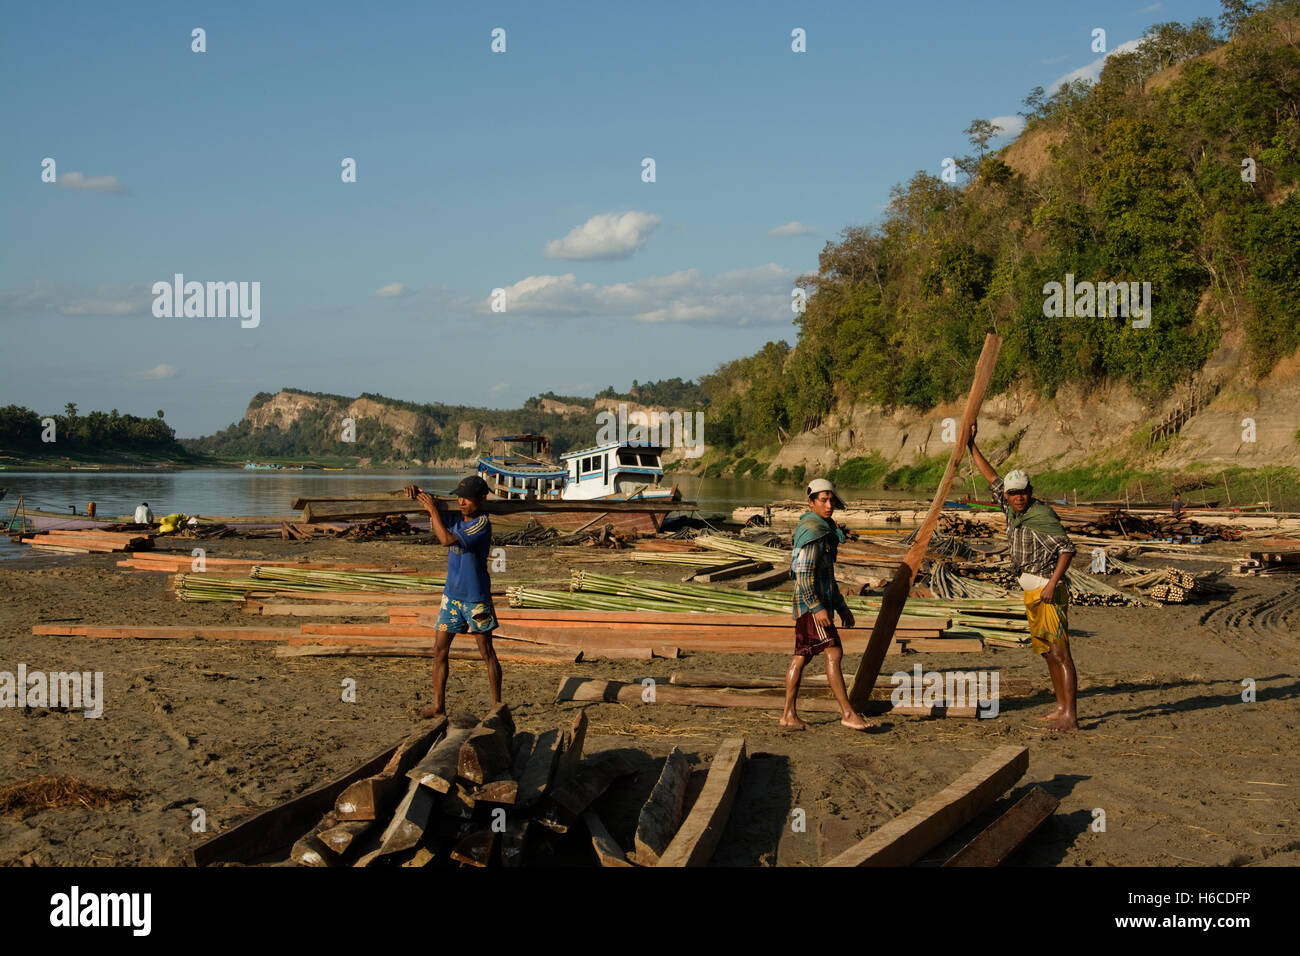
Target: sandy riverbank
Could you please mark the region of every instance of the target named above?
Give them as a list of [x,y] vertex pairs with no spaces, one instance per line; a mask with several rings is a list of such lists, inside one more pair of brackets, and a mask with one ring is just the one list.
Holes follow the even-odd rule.
[[[1293,747],[1300,727],[1300,594],[1296,578],[1229,578],[1235,592],[1207,603],[1159,608],[1076,608],[1072,614],[1082,730],[1076,734],[1046,733],[1033,718],[1051,703],[1044,666],[1028,651],[1001,649],[975,654],[929,654],[887,658],[885,669],[1000,669],[1004,678],[1031,678],[1036,695],[1002,702],[1001,716],[987,721],[893,719],[872,735],[853,734],[827,714],[807,714],[810,732],[784,733],[773,712],[553,702],[560,674],[629,679],[687,670],[781,675],[786,655],[696,655],[677,661],[505,666],[506,695],[520,730],[539,731],[568,723],[579,706],[589,707],[588,750],[634,746],[660,759],[675,744],[693,759],[712,753],[724,736],[745,736],[753,758],[715,863],[738,865],[815,865],[942,787],[1000,743],[1030,747],[1030,768],[1020,787],[1039,782],[1062,800],[1057,815],[1015,861],[1035,865],[1299,864],[1300,860],[1300,758]],[[202,836],[191,831],[192,809],[203,808],[212,832],[347,769],[415,727],[414,709],[428,702],[428,661],[411,659],[275,658],[268,644],[33,637],[32,624],[54,621],[112,624],[251,623],[234,605],[184,604],[170,600],[164,574],[121,574],[113,554],[22,559],[0,566],[0,670],[102,670],[106,700],[102,719],[51,710],[0,709],[0,786],[43,773],[69,774],[96,784],[136,789],[138,798],[101,810],[46,810],[0,815],[0,864],[177,864]],[[404,541],[362,542],[209,541],[209,554],[408,564],[441,574],[446,560],[442,549]],[[596,559],[604,570],[631,570],[624,555],[585,548],[508,547],[508,572],[494,575],[495,585],[566,578],[571,563]],[[607,825],[628,846],[638,807],[659,771],[649,759],[641,773],[610,790]],[[481,664],[455,661],[449,683],[450,709],[481,714],[489,702]],[[357,704],[340,701],[343,678],[357,680]],[[791,830],[789,812],[806,810],[806,832]],[[1256,702],[1241,702],[1244,678],[1257,682]],[[1090,830],[1096,807],[1105,811],[1106,832]],[[189,549],[193,543],[159,541],[159,548]]]

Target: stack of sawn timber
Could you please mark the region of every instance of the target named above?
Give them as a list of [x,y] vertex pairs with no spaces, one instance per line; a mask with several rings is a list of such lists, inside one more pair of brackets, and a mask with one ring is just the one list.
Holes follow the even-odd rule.
[[29,544],[33,549],[58,553],[105,553],[147,550],[153,548],[153,535],[148,533],[112,532],[95,529],[79,530],[62,530],[56,529],[20,538],[21,543]]
[[636,768],[622,752],[608,751],[583,756],[588,718],[581,711],[567,731],[556,729],[539,734],[517,733],[507,706],[498,705],[477,725],[464,717],[449,723],[445,718],[404,740],[378,774],[353,782],[336,797],[333,808],[292,846],[291,859],[305,866],[491,866],[518,867],[554,853],[557,841],[583,823],[600,866],[660,865],[679,866],[706,864],[718,841],[736,793],[745,756],[743,740],[725,741],[715,758],[704,787],[689,816],[685,814],[690,768],[681,752],[674,748],[639,816],[631,858],[613,838],[599,817],[597,803],[615,780],[636,773]]

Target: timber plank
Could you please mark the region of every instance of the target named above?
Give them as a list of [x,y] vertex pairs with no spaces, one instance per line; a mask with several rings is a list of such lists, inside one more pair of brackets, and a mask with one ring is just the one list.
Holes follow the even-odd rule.
[[869,699],[915,578],[943,508],[945,498],[969,440],[970,428],[977,418],[985,392],[991,380],[1002,341],[1000,337],[989,333],[986,337],[950,458],[926,518],[915,534],[912,544],[885,591],[880,609],[874,622],[869,642],[857,669],[850,693],[850,705],[860,710]]
[[557,728],[539,735],[520,779],[520,786],[515,805],[522,807],[533,806],[549,789],[559,753],[562,732]]
[[683,753],[678,748],[672,747],[659,778],[641,810],[634,839],[636,858],[638,865],[656,865],[672,840],[682,820],[686,790],[692,771]]
[[425,756],[446,731],[448,720],[444,717],[433,722],[430,726],[407,737],[398,748],[380,773],[349,785],[337,798],[334,808],[339,819],[358,821],[374,820],[390,809],[406,780],[406,773]]
[[417,765],[407,772],[407,776],[411,781],[436,792],[446,794],[451,790],[455,782],[461,746],[474,729],[455,727],[448,730],[442,738]]
[[399,741],[340,776],[314,789],[261,812],[227,830],[210,837],[192,850],[191,859],[194,865],[201,866],[220,861],[243,861],[283,846],[304,833],[332,807],[338,795],[351,783],[380,771],[401,745]]
[[630,867],[634,865],[628,860],[626,852],[621,848],[609,832],[594,809],[588,808],[582,816],[591,837],[593,848],[601,867]]
[[662,867],[702,866],[709,862],[724,830],[738,791],[746,758],[746,747],[744,738],[731,738],[723,741],[713,759],[704,787],[687,817],[656,864]]
[[589,806],[599,798],[618,777],[636,772],[635,768],[620,754],[608,752],[586,758],[569,780],[555,788],[545,814],[538,819],[539,823],[558,833],[565,833],[579,819]]
[[451,852],[451,858],[463,864],[481,868],[487,866],[491,859],[496,840],[497,832],[489,827],[470,832]]
[[998,748],[937,794],[925,799],[892,821],[879,828],[855,846],[830,860],[827,866],[905,866],[911,864],[985,810],[1027,771],[1029,753],[1027,748],[1008,745]]
[[1039,786],[1035,786],[1001,816],[942,865],[947,866],[970,866],[991,867],[1000,865],[1020,848],[1024,843],[1058,808],[1059,800]]

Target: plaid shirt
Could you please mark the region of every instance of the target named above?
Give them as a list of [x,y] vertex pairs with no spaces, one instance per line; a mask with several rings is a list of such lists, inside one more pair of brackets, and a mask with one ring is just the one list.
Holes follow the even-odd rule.
[[1004,512],[1008,521],[1009,558],[1014,569],[1047,578],[1053,573],[1060,555],[1077,551],[1067,535],[1050,535],[1041,533],[1024,526],[1012,527],[1012,518],[1015,513],[1005,498],[1003,478],[999,477],[990,485],[995,501]]
[[793,616],[796,620],[804,614],[824,609],[832,613],[848,608],[834,580],[834,564],[827,549],[817,540],[801,548],[794,556],[791,568],[795,578],[793,597]]

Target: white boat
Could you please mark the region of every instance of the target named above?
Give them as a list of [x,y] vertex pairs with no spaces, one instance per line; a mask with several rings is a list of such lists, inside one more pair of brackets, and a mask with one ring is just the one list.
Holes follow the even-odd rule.
[[549,442],[544,436],[525,434],[495,437],[492,442],[529,446],[530,453],[508,452],[480,457],[477,470],[495,497],[504,499],[575,500],[637,500],[672,501],[680,498],[676,485],[666,487],[661,463],[662,447],[638,442],[614,442],[561,455],[559,464],[549,458]]

